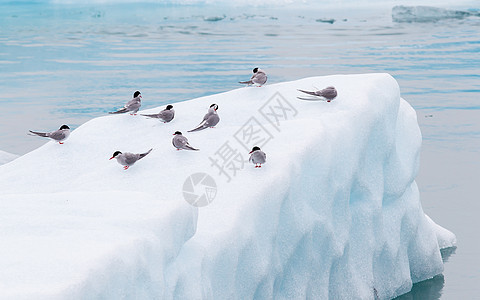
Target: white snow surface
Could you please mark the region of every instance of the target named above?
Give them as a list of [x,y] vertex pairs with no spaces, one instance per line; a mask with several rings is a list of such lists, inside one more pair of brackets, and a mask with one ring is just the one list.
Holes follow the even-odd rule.
[[15,159],[19,156],[18,155],[7,152],[0,150],[0,165],[2,165],[14,160]]
[[[51,142],[0,167],[0,299],[293,299],[389,299],[409,291],[412,284],[442,273],[443,265],[439,249],[455,245],[455,235],[431,221],[423,212],[415,179],[419,165],[421,137],[414,110],[400,95],[398,83],[388,73],[315,77],[258,87],[248,87],[174,104],[176,115],[172,122],[166,124],[139,116],[119,115],[96,118],[75,129],[63,145]],[[182,191],[185,180],[196,172],[210,173],[217,185],[216,196],[208,206],[197,208],[184,201]],[[313,90],[332,85],[338,89],[338,96],[333,102],[297,100],[298,89]],[[109,160],[114,151],[143,152],[155,148],[150,154],[125,171],[115,160]],[[219,105],[220,123],[214,128],[192,133],[186,132],[199,123],[212,102]],[[228,167],[241,166],[240,155],[247,161],[250,148],[257,143],[267,155],[267,162],[259,169],[247,163],[234,174]],[[171,142],[172,134],[179,129],[199,151],[176,151]],[[231,176],[230,180],[211,163],[214,158],[220,165],[227,152],[235,154],[236,161],[228,160],[225,170]],[[267,140],[246,140],[248,129],[269,134]],[[271,123],[273,116],[267,112],[276,112],[278,120]],[[154,95],[143,95],[144,104]],[[142,113],[157,113],[160,107]]]

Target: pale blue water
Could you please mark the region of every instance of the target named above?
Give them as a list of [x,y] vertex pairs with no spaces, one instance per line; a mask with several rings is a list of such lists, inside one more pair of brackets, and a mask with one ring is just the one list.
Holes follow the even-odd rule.
[[[187,5],[146,3],[100,4],[56,4],[33,1],[29,2],[0,2],[0,149],[17,154],[23,154],[43,144],[44,140],[25,135],[29,129],[52,130],[65,123],[74,128],[90,119],[122,106],[138,88],[142,93],[144,109],[238,88],[238,81],[248,79],[252,68],[257,66],[267,71],[271,83],[319,75],[383,72],[391,73],[400,84],[402,95],[418,111],[418,119],[424,139],[421,168],[418,179],[424,210],[438,223],[454,232],[458,239],[458,249],[445,251],[445,271],[443,275],[416,285],[412,292],[400,299],[472,299],[480,297],[480,273],[478,229],[480,222],[476,216],[480,210],[476,188],[480,178],[479,158],[480,141],[480,16],[420,23],[400,23],[391,21],[391,4],[361,9],[349,9],[334,5],[330,7],[291,5],[273,8],[269,5],[237,7],[225,5]],[[457,7],[478,11],[478,6]]]

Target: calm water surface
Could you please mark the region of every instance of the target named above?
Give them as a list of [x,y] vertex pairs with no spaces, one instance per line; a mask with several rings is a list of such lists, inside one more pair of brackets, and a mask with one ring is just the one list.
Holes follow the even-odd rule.
[[416,109],[424,140],[418,181],[424,209],[435,221],[458,235],[458,249],[444,251],[445,271],[443,275],[415,285],[412,292],[398,299],[473,299],[480,296],[480,269],[478,231],[480,223],[476,216],[480,210],[477,188],[480,177],[480,117],[480,18],[442,19],[435,22],[411,23],[392,21],[390,6],[354,10],[350,9],[292,6],[273,8],[265,6],[253,7],[229,7],[220,5],[98,4],[52,4],[37,2],[2,3],[0,9],[0,149],[21,155],[43,144],[44,140],[25,135],[28,130],[52,130],[68,123],[73,129],[92,118],[102,116],[125,103],[136,89],[142,91],[144,109],[238,88],[238,81],[249,78],[252,68],[258,66],[266,70],[272,83],[320,75],[388,72],[399,81],[402,96]]

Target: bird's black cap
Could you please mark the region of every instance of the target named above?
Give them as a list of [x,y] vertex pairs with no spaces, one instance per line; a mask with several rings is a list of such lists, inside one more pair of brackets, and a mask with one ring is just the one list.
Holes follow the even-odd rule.
[[177,131],[173,134],[177,135],[181,135],[183,134],[179,131]]
[[251,152],[253,152],[257,150],[262,150],[257,146],[255,146],[253,147]]
[[166,109],[169,110],[173,108],[173,105],[167,105]]
[[112,158],[116,157],[118,155],[123,153],[119,151],[118,151],[114,152],[114,154],[112,156]]
[[70,129],[69,126],[65,125],[62,125],[60,128],[60,130],[65,129]]
[[259,68],[257,67],[253,69],[253,73],[257,73],[257,72]]
[[134,96],[134,98],[141,94],[140,91],[136,91],[133,96]]

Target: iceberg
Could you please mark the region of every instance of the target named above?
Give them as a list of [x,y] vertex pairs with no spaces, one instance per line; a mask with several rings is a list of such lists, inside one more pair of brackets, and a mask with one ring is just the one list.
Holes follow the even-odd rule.
[[[455,246],[455,235],[438,225],[423,212],[415,179],[418,170],[421,135],[413,108],[401,97],[398,84],[392,76],[382,73],[314,77],[257,87],[247,87],[174,104],[176,119],[166,124],[139,116],[120,115],[95,118],[78,127],[62,145],[51,142],[0,167],[0,209],[2,245],[0,249],[0,299],[272,299],[310,298],[319,299],[390,299],[409,291],[414,283],[434,277],[444,271],[440,249]],[[339,94],[333,102],[299,100],[297,89],[310,90],[334,85]],[[117,150],[138,153],[151,148],[155,150],[126,171],[109,157]],[[217,103],[220,122],[216,127],[190,133],[212,103]],[[182,131],[199,151],[176,151],[171,144],[172,133]],[[255,144],[267,154],[267,162],[259,169],[248,163],[248,153]],[[156,113],[160,107],[141,112]],[[144,95],[144,105],[151,95]]]

